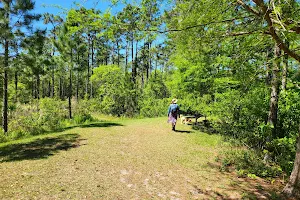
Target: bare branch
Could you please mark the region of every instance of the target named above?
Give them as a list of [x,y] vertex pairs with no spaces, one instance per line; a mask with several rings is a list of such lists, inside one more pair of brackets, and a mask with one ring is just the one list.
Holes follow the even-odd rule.
[[239,4],[247,10],[252,13],[256,15],[257,16],[261,17],[261,14],[258,12],[260,11],[258,11],[246,4],[241,0],[237,0],[238,5]]
[[300,56],[293,51],[291,51],[283,41],[277,34],[275,29],[274,26],[273,22],[270,16],[270,12],[271,12],[264,3],[264,1],[262,0],[251,0],[257,5],[260,7],[263,12],[263,16],[264,18],[267,22],[269,29],[270,34],[275,41],[276,43],[279,47],[281,49],[290,56],[294,58],[295,59],[300,62]]
[[[293,32],[299,34],[300,34],[300,25],[294,22],[290,21],[280,21],[277,15],[277,19],[269,18],[271,19],[273,23],[275,23],[281,26],[284,30],[288,28],[287,27],[291,25],[295,25],[295,26],[289,29],[288,32]],[[248,11],[251,13],[252,13],[259,17],[264,17],[263,14],[256,10],[252,7],[248,5],[241,0],[237,0],[237,3],[242,6]],[[260,6],[261,2],[260,0],[253,0],[254,3],[256,3],[256,5]]]
[[270,35],[270,32],[264,31],[251,31],[247,32],[239,32],[227,33],[221,36],[223,37],[234,36],[232,37],[239,36],[247,35],[256,34],[265,34]]
[[191,26],[189,26],[179,29],[172,29],[161,31],[156,29],[140,30],[141,31],[151,31],[160,33],[175,32],[183,31],[195,28],[209,26],[207,25],[217,24],[221,23],[232,22],[236,20],[249,18],[253,16],[243,16],[245,17],[234,18],[220,21],[216,21],[203,24],[199,24]]

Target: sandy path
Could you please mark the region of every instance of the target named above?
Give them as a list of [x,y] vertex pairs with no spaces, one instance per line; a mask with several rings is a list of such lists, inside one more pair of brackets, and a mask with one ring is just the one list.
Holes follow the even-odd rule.
[[181,126],[177,127],[183,132],[172,132],[163,117],[158,119],[126,120],[115,123],[99,123],[86,128],[75,128],[53,136],[34,141],[25,146],[18,145],[0,148],[0,185],[0,199],[7,199],[134,199],[240,199],[244,197],[255,197],[259,199],[266,199],[268,194],[262,190],[268,190],[272,187],[262,180],[255,180],[248,183],[247,180],[237,178],[232,174],[220,172],[215,163],[215,155],[227,148],[223,146],[220,137],[215,135],[209,135],[192,131],[189,126]]

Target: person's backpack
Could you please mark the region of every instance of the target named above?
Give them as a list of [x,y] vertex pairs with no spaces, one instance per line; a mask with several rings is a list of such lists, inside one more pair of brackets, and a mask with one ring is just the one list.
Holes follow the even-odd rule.
[[174,114],[177,112],[178,108],[178,106],[173,106],[175,107],[171,107],[171,113]]

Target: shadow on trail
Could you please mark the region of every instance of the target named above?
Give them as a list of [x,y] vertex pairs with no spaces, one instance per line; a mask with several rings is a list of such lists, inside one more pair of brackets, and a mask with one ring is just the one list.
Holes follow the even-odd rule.
[[175,130],[175,132],[181,133],[185,133],[190,134],[188,133],[193,133],[193,131],[179,130]]
[[80,127],[78,128],[87,128],[100,127],[98,128],[105,127],[103,128],[107,127],[118,126],[123,126],[123,125],[119,123],[111,122],[99,121],[101,122],[94,122],[87,124],[83,124],[71,126],[63,128],[60,129],[55,132],[61,132],[71,129]]
[[76,148],[84,144],[80,142],[86,139],[80,139],[80,134],[63,134],[58,136],[52,137],[51,134],[56,133],[62,132],[67,130],[79,127],[82,128],[102,127],[123,126],[122,124],[111,122],[100,122],[95,122],[87,124],[84,124],[63,128],[56,131],[46,132],[50,136],[42,139],[37,139],[33,141],[14,144],[8,144],[4,146],[0,147],[0,162],[8,162],[26,160],[44,159],[57,153],[64,150],[66,151],[72,148]]
[[83,128],[98,127],[106,127],[119,126],[123,126],[122,124],[111,122],[95,122],[93,123],[80,125],[77,127]]
[[[228,179],[230,182],[229,186],[225,186],[227,187],[221,189],[223,190],[217,191],[209,189],[203,189],[193,184],[193,193],[198,194],[203,194],[212,198],[217,199],[237,199],[237,197],[231,197],[227,192],[236,193],[234,192],[241,194],[242,199],[273,199],[280,200],[284,198],[279,194],[280,190],[277,189],[283,187],[283,186],[279,179],[274,183],[272,184],[265,180],[260,178],[255,179],[247,178],[238,178],[236,173],[232,172],[223,172],[221,173],[227,175]],[[207,165],[208,167],[220,170],[221,165],[217,163],[212,163],[208,162]],[[206,177],[207,181],[210,182],[218,181],[218,177],[211,176],[213,177]],[[226,193],[223,191],[227,191]]]
[[66,134],[53,137],[49,137],[41,139],[38,139],[28,143],[9,144],[0,148],[0,162],[10,162],[15,161],[28,160],[45,159],[51,156],[56,154],[61,151],[66,151],[72,148],[76,148],[84,144],[80,142],[86,139],[80,139],[78,134]]
[[[218,191],[210,189],[202,189],[195,185],[193,185],[193,189],[191,192],[198,195],[201,194],[209,197],[213,199],[219,199],[223,200],[232,199],[240,199],[235,196],[231,196],[230,193],[228,194],[228,190],[232,193],[236,193],[235,192],[239,193],[242,197],[242,199],[273,199],[280,200],[284,198],[276,191],[276,190],[268,188],[267,186],[263,186],[257,183],[249,181],[250,180],[242,179],[244,180],[233,181],[229,187],[225,188],[227,192],[225,193],[221,190],[222,191]],[[248,186],[244,186],[244,182],[248,184]]]

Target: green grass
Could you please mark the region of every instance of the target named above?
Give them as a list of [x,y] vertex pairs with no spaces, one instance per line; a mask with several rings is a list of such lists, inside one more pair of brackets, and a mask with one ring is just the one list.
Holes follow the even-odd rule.
[[[102,121],[68,128],[61,132],[54,133],[6,143],[0,144],[0,199],[7,199],[177,199],[214,199],[243,198],[245,194],[259,198],[263,196],[268,196],[268,192],[275,188],[261,179],[250,180],[239,178],[234,174],[220,172],[218,164],[214,158],[229,147],[222,142],[221,136],[202,133],[192,130],[190,126],[182,125],[177,126],[178,132],[172,132],[170,125],[166,123],[166,118],[142,119],[119,119],[111,117],[99,116]],[[260,188],[255,187],[259,184]]]

